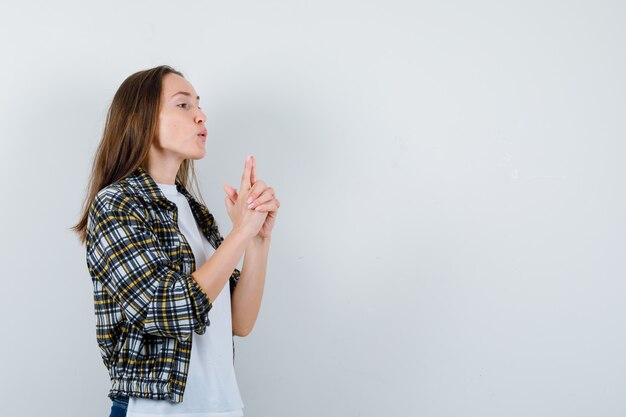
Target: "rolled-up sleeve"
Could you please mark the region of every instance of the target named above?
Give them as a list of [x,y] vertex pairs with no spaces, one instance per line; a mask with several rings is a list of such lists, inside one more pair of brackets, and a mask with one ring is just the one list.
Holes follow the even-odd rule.
[[240,276],[240,270],[236,268],[235,268],[229,279],[231,295],[231,297],[239,280]]
[[169,257],[157,238],[146,222],[133,213],[111,208],[92,213],[92,226],[89,230],[87,244],[87,262],[92,278],[98,281],[115,302],[119,304],[126,319],[144,333],[186,340],[194,333],[203,334],[209,322],[208,314],[212,306],[211,301],[206,293],[193,278],[190,274],[184,274],[173,266]]

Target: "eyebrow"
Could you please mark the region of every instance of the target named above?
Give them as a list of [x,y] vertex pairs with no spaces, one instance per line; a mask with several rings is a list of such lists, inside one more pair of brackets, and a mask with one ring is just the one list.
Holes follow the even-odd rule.
[[[173,97],[179,94],[185,95],[191,97],[191,94],[188,92],[184,91],[180,91],[170,96]],[[199,95],[198,97],[197,95],[196,98],[199,102],[200,98]]]

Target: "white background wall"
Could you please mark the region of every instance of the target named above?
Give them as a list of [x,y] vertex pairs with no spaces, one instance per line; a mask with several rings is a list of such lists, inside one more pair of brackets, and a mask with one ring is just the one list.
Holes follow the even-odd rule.
[[182,71],[199,93],[208,116],[207,156],[196,164],[203,195],[224,234],[230,231],[222,184],[238,186],[245,156],[257,155],[259,177],[275,188],[282,205],[274,232],[263,305],[255,330],[247,338],[236,338],[236,368],[247,417],[494,416],[623,416],[626,412],[626,308],[625,213],[626,5],[620,1],[284,1],[211,1],[3,2],[0,8],[1,241],[1,416],[107,416],[109,381],[96,344],[91,285],[83,247],[68,229],[78,221],[92,159],[102,132],[106,110],[118,86],[130,73],[166,63]]

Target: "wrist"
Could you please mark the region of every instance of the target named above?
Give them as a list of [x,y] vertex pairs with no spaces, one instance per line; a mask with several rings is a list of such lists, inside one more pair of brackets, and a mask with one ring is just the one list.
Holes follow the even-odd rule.
[[261,248],[269,246],[271,239],[271,237],[262,237],[257,235],[253,237],[252,237],[249,242],[248,244],[248,248],[252,247],[253,248]]
[[247,243],[248,243],[255,237],[248,230],[242,227],[233,227],[231,230],[230,234],[237,236],[237,238],[246,242]]

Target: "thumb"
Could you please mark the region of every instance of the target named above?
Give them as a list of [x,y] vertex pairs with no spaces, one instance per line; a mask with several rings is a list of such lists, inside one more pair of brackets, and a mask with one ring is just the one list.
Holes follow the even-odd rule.
[[233,188],[228,185],[229,184],[224,184],[224,187],[223,187],[226,193],[230,199],[233,203],[237,201],[238,195],[237,191]]
[[228,211],[230,211],[234,205],[234,204],[229,197],[225,197],[225,203]]

